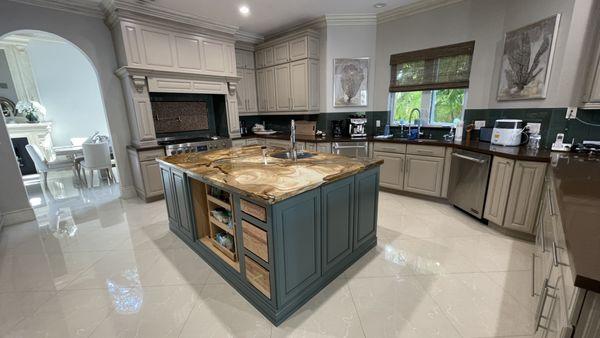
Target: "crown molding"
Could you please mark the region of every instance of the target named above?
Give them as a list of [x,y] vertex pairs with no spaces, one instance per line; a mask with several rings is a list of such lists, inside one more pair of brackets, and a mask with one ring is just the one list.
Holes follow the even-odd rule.
[[325,21],[327,26],[353,26],[376,25],[377,23],[377,14],[329,14],[325,16]]
[[388,11],[382,12],[377,15],[377,23],[379,24],[399,19],[400,18],[428,11],[458,3],[465,0],[423,0],[408,5],[395,8]]
[[238,30],[234,36],[237,43],[238,42],[252,44],[258,44],[263,42],[265,38],[261,35],[249,32]]
[[99,5],[95,3],[89,2],[76,1],[68,0],[10,0],[10,1],[34,6],[57,10],[93,17],[100,18],[104,18],[104,13]]
[[318,30],[322,28],[326,27],[326,16],[321,16],[302,23],[286,27],[282,29],[278,29],[276,33],[269,34],[265,35],[264,40],[270,40],[294,33],[301,30]]

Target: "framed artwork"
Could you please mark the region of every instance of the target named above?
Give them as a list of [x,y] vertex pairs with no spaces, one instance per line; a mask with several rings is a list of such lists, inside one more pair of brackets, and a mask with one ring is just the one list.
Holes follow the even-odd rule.
[[554,51],[560,18],[560,13],[518,29],[505,33],[504,48],[502,59],[497,101],[511,100],[542,99],[546,97]]
[[358,107],[367,106],[368,88],[369,58],[337,58],[333,60],[333,83],[334,107]]

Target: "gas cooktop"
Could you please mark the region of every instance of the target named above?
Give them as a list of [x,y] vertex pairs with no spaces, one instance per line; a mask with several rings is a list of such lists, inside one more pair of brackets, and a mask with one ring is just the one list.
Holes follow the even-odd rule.
[[206,135],[198,136],[191,136],[187,135],[185,136],[175,136],[161,137],[157,138],[157,143],[164,146],[178,144],[190,143],[195,142],[203,142],[207,141],[216,140],[220,138],[215,136],[211,137]]

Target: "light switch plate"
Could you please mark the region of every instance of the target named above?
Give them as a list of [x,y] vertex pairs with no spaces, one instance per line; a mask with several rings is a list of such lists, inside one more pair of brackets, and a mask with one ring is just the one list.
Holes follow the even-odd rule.
[[539,134],[541,129],[541,123],[527,123],[527,125],[525,126],[529,127],[529,132],[532,133]]
[[380,127],[381,125],[381,121],[380,120],[376,120],[376,127]]
[[474,126],[475,130],[480,130],[481,128],[486,126],[486,121],[484,120],[476,120],[478,121],[474,121]]
[[567,110],[566,115],[566,119],[575,119],[577,115],[577,107],[568,107]]

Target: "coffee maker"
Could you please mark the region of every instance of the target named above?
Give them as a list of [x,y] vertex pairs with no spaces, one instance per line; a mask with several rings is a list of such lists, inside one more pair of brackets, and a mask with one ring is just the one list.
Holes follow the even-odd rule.
[[363,115],[355,115],[350,117],[349,129],[349,133],[351,138],[363,138],[367,136],[366,131],[367,118]]
[[343,133],[344,127],[343,129],[344,120],[332,120],[331,123],[331,127],[332,135],[334,138],[338,138],[343,137],[344,131]]

